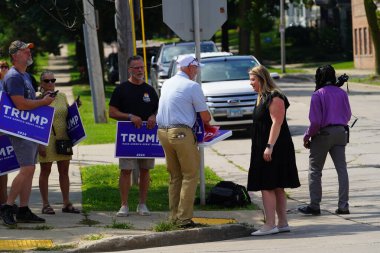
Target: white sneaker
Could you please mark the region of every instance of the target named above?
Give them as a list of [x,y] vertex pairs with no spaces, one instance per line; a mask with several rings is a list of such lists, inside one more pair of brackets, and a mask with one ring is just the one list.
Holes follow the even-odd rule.
[[290,231],[290,226],[288,225],[282,227],[278,227],[279,233],[290,232],[291,230]]
[[116,215],[118,217],[127,217],[129,214],[129,210],[128,206],[124,205],[119,209],[119,210]]
[[279,233],[279,229],[275,226],[275,227],[268,229],[266,229],[262,228],[250,234],[253,236],[261,236],[275,234]]
[[137,207],[137,208],[136,212],[140,215],[143,216],[150,216],[151,214],[146,205],[147,204],[139,204]]

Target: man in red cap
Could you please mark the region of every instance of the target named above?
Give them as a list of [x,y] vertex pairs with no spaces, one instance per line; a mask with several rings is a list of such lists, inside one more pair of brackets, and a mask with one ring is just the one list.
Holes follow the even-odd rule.
[[[13,211],[12,206],[19,195],[20,204],[16,214],[17,223],[43,223],[45,220],[32,213],[28,206],[30,194],[31,194],[32,181],[35,169],[35,165],[37,161],[37,154],[38,144],[34,142],[10,135],[8,135],[14,149],[20,168],[18,175],[13,180],[6,204],[1,207],[1,216],[5,225],[11,226],[17,224],[13,216]],[[33,63],[30,49],[35,46],[31,43],[25,43],[21,41],[13,41],[9,47],[10,58],[13,65],[7,74],[4,80],[4,90],[10,97],[16,108],[20,110],[31,110],[43,106],[48,105],[55,99],[47,95],[41,99],[37,100],[30,76],[26,71],[27,67]]]

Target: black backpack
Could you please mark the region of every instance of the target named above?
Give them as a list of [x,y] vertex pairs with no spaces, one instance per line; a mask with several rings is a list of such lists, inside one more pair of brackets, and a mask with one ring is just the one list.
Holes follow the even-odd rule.
[[230,181],[221,181],[214,186],[210,191],[208,195],[206,200],[206,204],[213,205],[217,205],[230,208],[235,207],[239,207],[246,206],[251,204],[251,200],[246,188],[244,186],[236,184]]

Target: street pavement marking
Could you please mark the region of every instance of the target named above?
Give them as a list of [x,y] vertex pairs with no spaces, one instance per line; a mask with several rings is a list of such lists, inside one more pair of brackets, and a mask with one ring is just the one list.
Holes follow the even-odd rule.
[[1,251],[8,250],[28,250],[38,248],[52,248],[53,244],[52,240],[0,240],[0,249]]
[[237,223],[237,220],[232,218],[211,218],[199,217],[196,217],[192,218],[193,222],[198,223],[210,225],[217,225],[228,224]]

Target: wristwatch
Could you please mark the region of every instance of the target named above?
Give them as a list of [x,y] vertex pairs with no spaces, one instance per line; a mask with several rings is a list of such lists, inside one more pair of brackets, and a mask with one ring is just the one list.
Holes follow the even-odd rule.
[[131,122],[131,119],[133,115],[132,114],[128,114],[128,118]]
[[270,143],[266,144],[266,148],[272,149],[274,145],[272,144],[268,144]]

